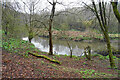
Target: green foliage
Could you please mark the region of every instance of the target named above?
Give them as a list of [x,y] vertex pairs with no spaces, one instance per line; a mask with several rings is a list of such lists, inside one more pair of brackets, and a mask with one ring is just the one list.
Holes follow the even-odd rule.
[[54,55],[57,57],[62,57],[59,55]]
[[100,55],[101,54],[96,54],[92,55],[92,56],[96,57]]
[[109,68],[107,71],[111,71]]
[[93,54],[95,55],[91,55],[95,57],[98,56],[99,56],[99,59],[104,60],[106,59],[106,56],[103,56],[99,54]]
[[28,53],[25,53],[24,56],[28,58],[29,57]]
[[73,60],[78,61],[79,61],[79,58],[77,58]]
[[73,55],[72,56],[73,58],[77,58],[77,56]]
[[77,37],[82,38],[83,38],[83,35],[80,35]]
[[116,76],[111,74],[110,74],[96,71],[92,69],[88,69],[83,68],[79,69],[81,70],[77,69],[73,72],[77,73],[81,73],[82,78],[99,78],[108,76],[109,77]]
[[58,65],[52,64],[51,65],[55,67]]
[[120,35],[120,34],[109,34],[110,37],[119,37]]
[[107,54],[106,59],[109,59],[109,55],[108,56]]
[[53,59],[56,59],[56,56],[53,56]]
[[101,39],[105,39],[104,38],[103,36],[95,36],[95,38]]
[[78,31],[76,29],[72,29],[69,31]]
[[35,46],[27,41],[22,40],[18,39],[17,39],[10,37],[9,38],[3,34],[2,37],[2,42],[0,39],[0,44],[1,42],[0,46],[4,49],[12,53],[15,53],[22,56],[29,58],[30,56],[28,54],[29,51],[39,51],[39,50],[35,48]]
[[109,66],[111,65],[107,66],[108,68],[112,68]]
[[75,70],[75,73],[79,73],[79,70]]
[[20,62],[18,62],[16,63],[20,65]]
[[[23,40],[22,40],[11,38],[7,39],[2,41],[2,47],[7,50],[11,52],[16,52],[14,53],[18,52],[18,48],[22,48],[23,45],[28,45],[28,42]],[[30,45],[30,48],[35,48],[35,46],[34,45]]]
[[112,74],[104,73],[100,73],[96,72],[94,76],[95,77],[99,77],[110,76],[114,76]]
[[41,61],[42,64],[44,64],[44,61]]
[[63,56],[67,57],[69,55],[66,54]]
[[105,56],[99,55],[99,57],[101,60],[105,60],[107,58]]
[[82,64],[85,65],[87,63],[85,62]]
[[61,25],[61,30],[68,30],[69,29],[68,24],[64,23],[62,24]]
[[86,70],[81,69],[80,71],[78,70],[74,71],[77,73],[80,72],[82,74],[82,78],[99,78],[107,76],[109,77],[110,75],[111,77],[114,76],[114,75],[106,73],[102,73],[94,70],[92,69],[84,69]]
[[[89,69],[85,69],[87,70],[82,71],[84,70],[80,71],[81,75],[82,74],[84,75],[81,77],[86,78],[88,78],[92,76],[95,72],[95,70]],[[88,75],[90,76],[85,76]]]
[[80,59],[80,58],[74,55],[71,57],[73,57],[75,61],[79,61]]
[[[113,59],[119,59],[115,56],[113,56]],[[109,59],[109,55],[108,55],[104,58]]]
[[92,29],[91,32],[94,32],[100,34],[101,33],[100,30],[94,29]]
[[82,76],[82,78],[87,78],[84,76]]

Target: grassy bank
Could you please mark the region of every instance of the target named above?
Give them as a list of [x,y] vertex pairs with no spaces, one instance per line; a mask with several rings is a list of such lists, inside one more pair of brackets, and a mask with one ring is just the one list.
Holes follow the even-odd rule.
[[[83,32],[77,31],[63,31],[53,30],[53,34],[52,32],[53,36],[53,38],[62,39],[62,40],[66,39],[76,41],[92,40],[94,41],[95,40],[104,41],[104,39],[103,35],[94,31],[90,31],[92,32],[88,31]],[[49,36],[48,31],[44,30],[41,30],[39,34],[39,36],[43,37],[47,37],[48,39]],[[119,40],[119,36],[120,36],[119,34],[109,34],[111,40]]]

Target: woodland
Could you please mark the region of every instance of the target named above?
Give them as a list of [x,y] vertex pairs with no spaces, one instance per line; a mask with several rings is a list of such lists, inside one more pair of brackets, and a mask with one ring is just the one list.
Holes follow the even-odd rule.
[[94,80],[98,80],[103,78],[112,79],[116,79],[116,80],[120,78],[120,54],[119,47],[120,29],[119,31],[120,25],[120,0],[88,0],[77,0],[77,2],[74,0],[69,0],[65,2],[62,0],[14,0],[8,1],[10,0],[5,0],[0,2],[0,53],[1,51],[0,58],[0,78],[11,78],[9,79],[18,78],[39,78],[44,80],[52,78],[56,80],[61,78],[74,80],[75,78],[79,79],[86,78],[90,78]]

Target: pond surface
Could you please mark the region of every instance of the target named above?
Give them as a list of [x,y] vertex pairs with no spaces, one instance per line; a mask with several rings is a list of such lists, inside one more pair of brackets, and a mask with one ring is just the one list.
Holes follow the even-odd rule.
[[[92,52],[99,50],[104,51],[106,50],[106,43],[104,42],[97,42],[99,41],[91,42],[87,41],[87,42],[82,41],[82,42],[69,41],[70,46],[71,46],[73,51],[73,55],[80,56],[81,56],[81,55],[83,52],[85,47],[90,46],[92,50]],[[59,54],[63,55],[68,54],[66,55],[70,55],[70,51],[66,41],[64,40],[53,40],[53,52],[54,54],[58,54],[59,56]],[[33,38],[31,42],[35,45],[35,47],[39,49],[41,51],[45,52],[49,52],[49,42],[48,38],[36,37],[34,38]],[[112,45],[112,46],[117,49],[118,47],[118,43],[116,42],[114,42],[110,44]],[[28,37],[25,37],[21,39],[26,40],[28,41]]]

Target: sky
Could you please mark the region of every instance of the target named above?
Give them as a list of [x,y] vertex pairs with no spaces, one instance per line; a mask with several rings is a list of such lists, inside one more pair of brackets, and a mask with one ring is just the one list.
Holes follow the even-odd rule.
[[[56,11],[63,10],[67,8],[72,8],[72,7],[80,7],[84,5],[82,2],[86,3],[86,4],[91,4],[91,0],[57,0],[59,2],[65,5],[64,6],[60,4],[58,4],[56,5]],[[22,8],[21,10],[23,13],[24,9],[23,6],[24,6],[24,3],[23,2],[27,3],[28,5],[30,4],[28,4],[29,2],[34,1],[38,2],[39,1],[39,3],[36,6],[38,9],[36,9],[36,12],[42,11],[41,10],[43,10],[43,9],[49,9],[50,10],[52,8],[51,5],[47,2],[47,0],[40,0],[40,1],[39,0],[6,0],[12,2],[16,1],[16,2],[19,2],[22,7],[21,8]],[[110,2],[111,0],[103,0],[108,2]],[[25,8],[26,9],[26,11],[29,11],[27,7]],[[99,0],[95,0],[95,2],[98,2]],[[49,0],[49,1],[52,1],[52,0]],[[2,0],[5,1],[5,0]],[[120,0],[117,0],[120,1]],[[24,1],[22,2],[22,1]]]

